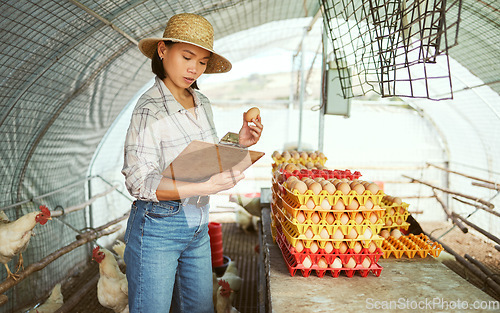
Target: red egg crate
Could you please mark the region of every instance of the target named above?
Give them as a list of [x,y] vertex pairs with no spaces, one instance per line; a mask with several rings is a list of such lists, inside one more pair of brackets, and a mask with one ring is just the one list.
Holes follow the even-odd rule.
[[292,172],[287,171],[283,169],[279,171],[284,175],[286,181],[290,176],[295,176],[301,179],[305,177],[313,178],[321,177],[325,179],[341,179],[346,178],[350,180],[357,179],[363,175],[358,171],[352,172],[348,169],[344,170],[333,170],[325,169],[321,170],[317,169],[306,169],[296,170]]
[[430,255],[437,258],[444,249],[440,244],[431,240],[424,234],[416,235],[410,234],[406,236],[402,236],[397,239],[392,236],[390,236],[382,242],[383,257],[388,258],[392,253],[396,258],[400,258],[405,254],[408,258],[412,258],[416,255],[424,258]]
[[[290,251],[290,247],[281,232],[279,227],[277,227],[277,234],[276,241],[281,251],[288,269],[292,278],[299,269],[303,277],[308,277],[313,270],[318,277],[323,277],[328,271],[334,277],[338,277],[342,272],[348,277],[353,277],[356,272],[363,277],[367,277],[370,271],[377,277],[379,277],[383,268],[378,264],[376,263],[381,255],[380,250],[376,250],[380,253],[368,254],[340,254],[336,255],[332,254],[294,254]],[[317,263],[322,257],[325,258],[327,264],[332,264],[336,257],[341,258],[342,262],[345,263],[352,257],[356,261],[356,265],[352,268],[341,267],[343,268],[320,267]],[[311,257],[312,264],[310,267],[306,268],[302,263],[307,256]],[[371,263],[369,267],[363,267],[362,263],[365,258],[370,258]]]

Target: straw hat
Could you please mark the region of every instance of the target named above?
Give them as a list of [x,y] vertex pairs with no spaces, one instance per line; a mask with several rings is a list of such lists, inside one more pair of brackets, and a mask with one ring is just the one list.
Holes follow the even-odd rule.
[[143,54],[149,58],[152,58],[159,41],[167,41],[180,42],[192,44],[212,52],[212,56],[207,63],[207,67],[204,73],[220,73],[227,72],[231,69],[232,65],[227,59],[216,53],[213,49],[214,33],[213,28],[209,21],[199,15],[187,13],[181,13],[173,16],[169,19],[162,38],[146,38],[139,41],[138,47]]

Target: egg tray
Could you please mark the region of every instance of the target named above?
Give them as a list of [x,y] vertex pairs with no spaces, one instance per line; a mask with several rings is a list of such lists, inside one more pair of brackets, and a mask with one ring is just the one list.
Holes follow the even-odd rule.
[[[411,214],[407,213],[402,215],[402,214],[397,213],[393,215],[385,215],[381,218],[383,226],[382,229],[388,229],[401,228],[407,230],[410,224],[406,221],[408,217]],[[397,224],[397,220],[401,218],[402,222],[401,224]],[[389,220],[391,221],[391,225],[387,225],[387,224]]]
[[316,243],[320,249],[324,249],[327,242],[331,242],[334,249],[339,249],[342,242],[345,242],[348,248],[354,248],[355,243],[358,242],[365,248],[368,248],[372,242],[376,245],[376,247],[380,248],[382,244],[383,238],[375,234],[369,239],[362,238],[362,237],[354,239],[347,239],[345,238],[341,239],[321,238],[320,236],[316,236],[310,239],[305,236],[298,233],[291,225],[287,220],[282,221],[275,217],[276,228],[280,228],[285,236],[288,242],[295,248],[299,239],[303,243],[304,247],[310,249],[312,242],[316,242]]
[[372,201],[373,205],[379,205],[381,199],[384,195],[384,191],[380,190],[375,194],[368,190],[364,190],[363,194],[358,194],[356,191],[352,190],[347,194],[345,194],[339,190],[337,190],[332,194],[328,193],[326,190],[322,190],[318,195],[314,194],[311,190],[307,190],[305,193],[301,194],[297,190],[291,191],[286,187],[282,185],[283,189],[283,192],[282,196],[287,198],[289,203],[296,205],[305,205],[309,199],[312,199],[315,205],[320,206],[324,199],[327,199],[329,205],[334,206],[338,201],[342,201],[345,206],[350,205],[353,200],[357,200],[359,204],[364,206],[369,199]]
[[434,257],[438,257],[439,255],[444,249],[440,244],[431,240],[424,234],[414,235],[413,233],[406,236],[402,236],[397,239],[392,236],[390,236],[382,242],[383,257],[388,258],[391,254],[398,259],[405,255],[409,258],[413,258],[417,255],[424,259],[428,254]]
[[[292,230],[299,235],[299,238],[304,237],[307,229],[311,229],[313,236],[311,239],[321,239],[320,233],[325,229],[330,237],[340,229],[340,230],[344,236],[349,234],[353,228],[359,234],[364,234],[367,229],[369,228],[373,234],[378,234],[381,230],[383,226],[381,219],[378,219],[376,223],[372,223],[368,218],[366,214],[371,214],[371,212],[361,211],[361,212],[365,218],[359,225],[354,219],[354,215],[358,212],[343,211],[339,212],[335,211],[334,216],[334,220],[332,224],[328,224],[326,220],[326,216],[330,211],[317,211],[320,219],[319,223],[315,223],[311,220],[312,212],[307,212],[305,223],[300,223],[288,213],[285,213],[282,208],[275,204],[271,204],[272,213],[281,221],[286,221]],[[350,218],[346,224],[341,224],[340,217],[344,212],[348,213]]]
[[307,162],[318,163],[324,166],[328,158],[322,158],[316,157],[318,158],[313,159],[309,157],[305,159],[301,157],[298,159],[293,158],[286,159],[282,157],[281,158],[277,158],[273,157],[273,160],[277,166],[278,165],[284,163],[291,163],[305,165]]
[[[319,278],[324,277],[328,271],[334,278],[343,273],[348,277],[353,277],[355,273],[359,273],[363,277],[367,277],[371,271],[376,277],[379,277],[383,268],[373,260],[378,259],[380,257],[366,255],[363,257],[371,257],[372,262],[368,268],[363,267],[363,265],[357,262],[356,266],[352,268],[320,268],[314,261],[310,268],[306,268],[302,263],[297,262],[296,258],[286,246],[286,241],[278,228],[276,241],[281,251],[289,272],[292,277],[299,271],[300,271],[303,277],[308,277],[313,270]],[[331,264],[336,257],[331,256],[331,263],[326,263]],[[348,256],[353,258],[353,255]],[[315,261],[319,260],[319,258]]]
[[387,215],[401,214],[402,215],[409,214],[408,209],[409,205],[408,203],[396,204],[386,205],[382,200],[379,205],[380,205],[380,207],[384,208]]
[[308,177],[312,179],[316,178],[321,177],[325,179],[341,179],[346,178],[350,180],[357,179],[362,176],[360,172],[356,171],[353,174],[349,169],[343,170],[333,170],[325,169],[321,170],[315,169],[306,169],[296,170],[292,172],[287,171],[283,169],[279,171],[285,176],[285,179],[287,179],[291,176],[294,176],[300,179],[305,178],[303,177]]

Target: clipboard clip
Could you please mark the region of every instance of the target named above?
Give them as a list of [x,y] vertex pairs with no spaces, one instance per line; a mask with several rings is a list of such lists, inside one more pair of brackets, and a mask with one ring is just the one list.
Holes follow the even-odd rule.
[[224,135],[219,142],[219,144],[224,145],[237,147],[243,149],[247,149],[247,148],[240,145],[239,142],[239,134],[231,132],[229,132]]

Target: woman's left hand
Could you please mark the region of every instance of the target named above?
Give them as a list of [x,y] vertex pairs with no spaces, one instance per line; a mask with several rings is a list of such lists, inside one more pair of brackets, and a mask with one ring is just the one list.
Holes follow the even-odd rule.
[[259,141],[263,128],[260,115],[251,120],[255,125],[250,124],[245,121],[245,113],[243,113],[243,124],[241,129],[239,133],[239,144],[245,147],[249,147],[255,144]]

